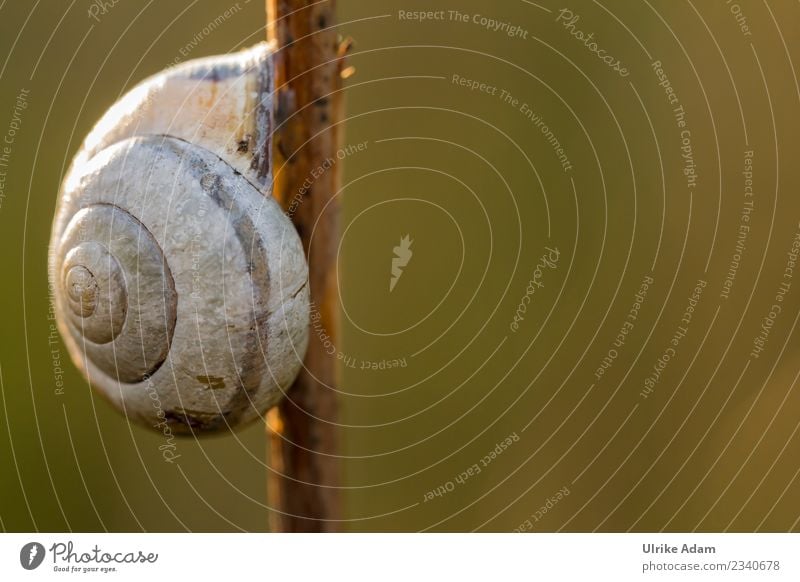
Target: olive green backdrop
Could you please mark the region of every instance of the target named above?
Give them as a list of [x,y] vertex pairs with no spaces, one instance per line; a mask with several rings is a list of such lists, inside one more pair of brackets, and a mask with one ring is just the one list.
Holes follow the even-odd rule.
[[[798,143],[800,8],[795,2],[573,1],[572,19],[550,0],[488,2],[339,1],[340,30],[354,38],[345,141],[345,167],[343,236],[339,255],[343,340],[331,350],[343,362],[341,431],[345,530],[455,530],[799,530],[800,462],[797,322],[800,282],[784,276],[800,218]],[[265,38],[262,0],[105,3],[7,0],[0,3],[0,139],[10,138],[0,206],[0,412],[0,528],[7,530],[216,531],[263,530],[267,527],[265,428],[260,422],[233,435],[178,443],[178,463],[163,462],[160,435],[131,425],[88,389],[50,329],[46,258],[50,222],[61,177],[82,139],[104,110],[135,83],[177,61],[236,50]],[[393,290],[389,290],[393,250],[407,234],[413,255]],[[407,11],[444,10],[440,20],[412,21]],[[745,196],[745,156],[752,150],[752,196]],[[764,324],[769,331],[762,353],[750,355]],[[627,76],[604,63],[594,50],[619,61]],[[738,262],[727,298],[724,290],[732,260]],[[698,301],[690,300],[699,279],[706,282]],[[627,315],[641,301],[636,321]],[[791,283],[779,302],[780,283]]]

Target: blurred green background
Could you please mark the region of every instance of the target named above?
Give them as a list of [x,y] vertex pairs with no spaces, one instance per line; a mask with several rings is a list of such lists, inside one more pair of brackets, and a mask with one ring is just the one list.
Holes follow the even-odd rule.
[[[568,15],[554,2],[338,1],[341,33],[355,38],[347,90],[346,144],[367,144],[345,160],[343,235],[339,258],[343,326],[342,439],[345,530],[380,531],[799,530],[800,504],[796,328],[800,283],[783,277],[800,218],[797,63],[800,59],[800,5],[788,2],[573,1]],[[11,138],[0,209],[3,284],[0,288],[0,528],[9,531],[259,531],[267,529],[265,427],[260,422],[230,436],[179,441],[180,463],[163,463],[160,435],[129,424],[88,389],[50,328],[46,259],[50,223],[61,178],[84,136],[109,106],[139,81],[177,61],[241,49],[265,38],[262,1],[106,2],[0,2],[0,133]],[[698,279],[707,282],[689,325],[651,393],[640,394],[679,326]],[[643,280],[653,278],[636,321],[604,374],[596,375],[626,320]],[[791,283],[759,358],[749,355],[782,282]],[[408,234],[414,253],[393,291],[389,291],[392,250]],[[749,227],[728,299],[722,293],[742,224]],[[654,66],[659,61],[686,115],[681,129]],[[511,324],[532,278],[540,283],[514,331]],[[593,42],[628,68],[622,77],[592,52]],[[745,151],[753,151],[753,197],[745,198]],[[443,19],[418,22],[405,16],[417,10],[444,10]],[[697,181],[687,180],[682,138],[688,138]],[[535,270],[547,247],[558,250],[558,261]],[[741,222],[745,200],[754,202],[748,223]],[[385,370],[379,362],[394,360],[405,365]],[[458,80],[477,81],[473,91]]]

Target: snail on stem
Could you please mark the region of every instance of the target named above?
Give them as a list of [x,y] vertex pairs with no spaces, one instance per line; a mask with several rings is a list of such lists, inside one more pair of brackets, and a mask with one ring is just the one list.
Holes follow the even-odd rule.
[[187,62],[146,80],[113,105],[87,137],[62,184],[52,230],[49,258],[58,326],[72,359],[93,387],[129,417],[151,427],[166,420],[175,432],[217,431],[258,418],[283,395],[300,370],[308,341],[309,294],[307,265],[299,235],[272,196],[271,137],[274,126],[274,73],[272,44],[264,43],[239,53]]

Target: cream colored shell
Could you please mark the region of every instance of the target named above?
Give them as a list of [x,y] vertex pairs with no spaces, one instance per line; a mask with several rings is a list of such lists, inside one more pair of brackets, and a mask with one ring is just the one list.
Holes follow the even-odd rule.
[[308,272],[302,246],[294,227],[271,196],[268,147],[272,124],[272,79],[269,46],[263,44],[243,53],[188,63],[142,83],[112,107],[88,137],[63,183],[52,232],[49,269],[56,294],[57,323],[73,360],[94,387],[129,417],[159,430],[168,425],[173,432],[215,431],[257,418],[280,398],[300,370],[308,339]]

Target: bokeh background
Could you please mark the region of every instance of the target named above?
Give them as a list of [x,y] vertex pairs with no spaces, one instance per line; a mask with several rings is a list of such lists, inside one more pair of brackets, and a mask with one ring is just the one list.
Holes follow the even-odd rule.
[[[341,419],[345,530],[354,531],[687,531],[787,531],[800,529],[799,353],[800,272],[785,278],[799,219],[800,6],[796,2],[664,0],[449,2],[339,0],[339,29],[356,40],[350,61],[357,73],[347,81],[346,145],[366,144],[344,160],[344,230],[338,260],[343,323]],[[59,184],[80,142],[104,110],[136,83],[178,61],[242,49],[265,38],[263,1],[3,0],[0,4],[0,139],[9,138],[0,199],[0,411],[0,528],[6,531],[263,531],[268,522],[265,425],[259,422],[229,436],[179,441],[179,463],[163,462],[160,435],[130,424],[87,387],[51,330],[46,264],[49,231]],[[646,383],[675,335],[699,280],[706,282],[685,333],[651,391]],[[389,285],[393,248],[409,234],[414,255],[391,293]],[[619,346],[614,343],[645,280],[652,279],[637,318]],[[775,304],[781,307],[758,358],[750,352]],[[591,52],[592,40],[628,70],[624,77]],[[442,19],[419,22],[405,17],[417,10],[444,10]],[[745,152],[752,152],[752,196],[745,195]],[[659,62],[678,101],[670,104],[655,63]],[[515,327],[514,318],[532,279],[537,285]],[[738,262],[729,294],[723,287],[733,260]],[[678,127],[677,106],[683,107],[685,127]],[[477,81],[473,91],[458,80]]]

